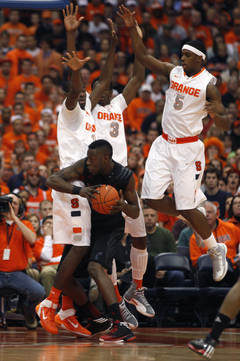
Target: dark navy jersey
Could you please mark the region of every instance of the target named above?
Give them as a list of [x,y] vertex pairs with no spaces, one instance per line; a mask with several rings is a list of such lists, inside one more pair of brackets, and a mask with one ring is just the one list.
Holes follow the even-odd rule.
[[219,189],[217,193],[214,195],[208,195],[206,190],[205,193],[204,193],[207,198],[207,200],[215,204],[217,208],[218,211],[216,216],[223,220],[224,218],[225,220],[225,205],[226,199],[231,193]]
[[[105,184],[110,185],[117,189],[118,193],[121,189],[123,192],[126,188],[132,175],[132,171],[118,163],[113,160],[114,166],[112,172],[108,175],[92,175],[89,171],[86,164],[87,159],[86,159],[83,173],[84,177],[84,181],[87,187],[96,185]],[[110,231],[121,227],[125,227],[125,221],[122,215],[122,212],[118,212],[112,215],[108,215],[97,213],[91,206],[92,213],[91,217],[92,225],[92,232],[99,232],[104,231],[104,228],[106,228]]]

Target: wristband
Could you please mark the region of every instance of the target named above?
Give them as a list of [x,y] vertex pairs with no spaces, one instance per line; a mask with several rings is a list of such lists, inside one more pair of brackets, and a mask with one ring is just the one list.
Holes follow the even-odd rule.
[[83,187],[73,186],[72,193],[73,194],[79,195],[82,188]]

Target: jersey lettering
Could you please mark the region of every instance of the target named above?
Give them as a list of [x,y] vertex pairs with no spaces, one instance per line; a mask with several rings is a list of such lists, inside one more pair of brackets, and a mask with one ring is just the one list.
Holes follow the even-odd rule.
[[182,93],[190,95],[197,97],[199,97],[200,89],[196,89],[192,87],[187,86],[183,86],[183,84],[179,84],[178,82],[172,81],[171,82],[171,89],[175,90]]
[[86,125],[86,130],[94,132],[96,131],[96,127],[95,124],[92,125],[87,122]]
[[100,112],[99,110],[98,115],[98,119],[102,119],[110,121],[112,120],[116,120],[120,122],[122,122],[122,115],[118,113],[109,113],[111,114]]

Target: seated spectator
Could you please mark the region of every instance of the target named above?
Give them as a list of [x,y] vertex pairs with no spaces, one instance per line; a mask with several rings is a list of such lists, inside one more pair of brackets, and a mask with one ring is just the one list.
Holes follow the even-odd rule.
[[221,162],[223,167],[227,164],[225,160],[223,159],[224,147],[223,142],[219,139],[216,137],[211,137],[204,140],[205,149],[205,153],[206,165],[210,163],[213,159],[219,159]]
[[240,195],[235,195],[237,196],[232,197],[232,200],[230,197],[228,201],[230,202],[228,210],[228,222],[230,222],[232,223],[239,228],[240,228]]
[[[44,108],[47,102],[51,101],[50,97],[50,93],[51,93],[54,87],[54,83],[52,78],[48,75],[46,75],[41,78],[42,87],[41,90],[35,93],[35,100],[40,101],[44,104]],[[51,63],[52,64],[51,62],[49,65],[49,67]]]
[[217,208],[217,215],[221,220],[225,219],[225,206],[226,198],[231,195],[231,193],[224,191],[220,189],[219,188],[220,173],[219,172],[216,168],[209,167],[205,170],[204,175],[204,182],[206,189],[204,193],[207,198],[207,200],[213,203],[214,203]]
[[19,36],[19,35],[23,34],[24,35],[28,35],[28,29],[24,24],[19,21],[20,19],[20,10],[10,9],[9,14],[9,21],[4,23],[1,27],[0,30],[0,34],[4,31],[8,32],[10,36],[9,42],[9,46],[14,47]]
[[1,28],[0,30],[0,46],[3,51],[4,55],[6,55],[11,49],[12,51],[12,47],[9,45],[10,39],[10,35],[8,31],[6,30],[5,30],[1,32]]
[[26,205],[27,206],[26,211],[27,214],[36,214],[40,217],[40,211],[39,206],[42,201],[47,199],[47,195],[46,191],[42,190],[40,187],[42,181],[40,175],[40,173],[37,167],[32,167],[26,171],[26,178],[24,181],[24,185],[19,187],[19,190],[26,189],[29,193],[29,198]]
[[240,175],[239,171],[234,169],[230,169],[227,174],[227,182],[226,191],[232,194],[232,195],[236,195],[238,192],[238,190],[240,182]]
[[[240,240],[240,230],[236,226],[229,222],[223,222],[221,219],[217,218],[217,207],[211,202],[207,201],[202,204],[206,210],[206,215],[207,221],[218,243],[224,243],[227,248],[227,256],[231,261],[235,270],[237,270],[238,263],[236,263],[234,259],[236,256],[237,251]],[[227,272],[226,276],[220,282],[216,282],[213,280],[212,271],[207,272],[200,272],[199,281],[199,286],[202,287],[219,286],[226,285],[229,287],[233,285],[237,281],[238,275]],[[207,254],[207,247],[198,247],[194,233],[190,239],[190,255],[193,266],[197,269],[197,261],[199,257],[203,254]]]
[[147,141],[145,145],[143,147],[143,155],[145,159],[147,158],[152,144],[154,141],[159,135],[159,133],[157,129],[149,129],[147,133]]
[[40,213],[40,225],[42,225],[42,220],[46,217],[50,215],[52,215],[53,208],[53,204],[52,201],[48,200],[44,200],[40,203],[39,207]]
[[13,151],[14,149],[14,145],[17,140],[21,140],[26,143],[26,136],[23,131],[23,119],[21,115],[13,115],[10,120],[12,124],[12,131],[9,132],[4,134],[3,139],[3,145],[4,145]]
[[31,256],[30,247],[33,247],[36,240],[36,235],[32,225],[29,221],[19,219],[22,213],[22,206],[20,198],[13,194],[7,195],[13,199],[12,205],[9,203],[10,210],[4,214],[0,215],[1,248],[2,257],[0,261],[0,288],[9,287],[15,290],[26,297],[26,300],[23,305],[23,309],[25,316],[26,327],[29,329],[37,329],[37,322],[35,310],[36,305],[44,298],[45,292],[44,288],[41,285],[26,274],[25,270],[28,265],[28,260]]
[[29,150],[35,154],[35,160],[40,164],[45,164],[45,162],[48,156],[44,153],[40,152],[39,147],[38,139],[36,133],[32,132],[27,135],[27,143]]
[[53,223],[52,216],[50,215],[43,218],[42,230],[43,236],[38,239],[34,245],[33,254],[37,261],[38,267],[40,270],[40,283],[44,286],[47,298],[50,293],[52,287],[59,263],[60,262],[63,250],[63,246],[59,244],[54,244],[53,235],[53,229],[52,227]]
[[9,179],[7,184],[11,192],[12,191],[15,189],[18,188],[22,185],[23,185],[23,182],[26,176],[26,171],[35,165],[35,155],[31,152],[27,152],[22,155],[21,164],[21,172],[17,174],[14,175]]
[[229,216],[228,211],[233,198],[233,196],[231,195],[227,197],[226,196],[225,207],[226,210],[225,215],[225,219],[223,220],[227,221],[229,218]]

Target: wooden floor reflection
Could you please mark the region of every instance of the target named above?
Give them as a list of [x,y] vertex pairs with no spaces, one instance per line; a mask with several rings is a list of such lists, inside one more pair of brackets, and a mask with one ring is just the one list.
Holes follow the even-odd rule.
[[[0,361],[7,361],[86,361],[90,360],[97,361],[172,361],[200,360],[204,358],[190,351],[186,345],[190,339],[204,337],[209,330],[208,329],[160,328],[139,328],[135,331],[136,339],[132,342],[119,344],[98,342],[99,334],[87,339],[77,339],[64,331],[59,331],[59,335],[51,335],[41,328],[34,331],[29,331],[22,327],[14,328],[9,327],[6,331],[0,329]],[[220,345],[217,349],[213,357],[214,361],[236,361],[240,359],[240,328],[227,329],[222,335]]]

